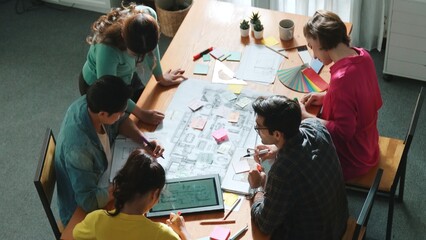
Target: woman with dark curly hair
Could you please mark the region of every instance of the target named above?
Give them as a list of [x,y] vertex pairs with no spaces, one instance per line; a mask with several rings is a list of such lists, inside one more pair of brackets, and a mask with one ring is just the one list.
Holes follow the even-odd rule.
[[73,235],[75,239],[101,239],[105,240],[112,239],[148,239],[152,240],[159,239],[191,239],[186,229],[184,220],[182,216],[173,219],[175,215],[172,212],[166,224],[154,222],[145,217],[145,213],[149,211],[158,201],[162,190],[165,184],[165,171],[161,165],[150,157],[141,149],[135,149],[130,155],[125,165],[118,173],[114,179],[113,184],[113,194],[115,201],[115,210],[110,211],[102,210],[97,210],[87,215],[85,219],[74,228]]
[[134,92],[132,100],[129,100],[127,111],[132,113],[139,119],[147,123],[154,124],[160,123],[164,118],[164,114],[154,110],[142,110],[135,104],[143,90],[144,86],[136,71],[137,65],[141,65],[143,75],[142,79],[147,82],[153,74],[158,83],[164,86],[169,86],[178,84],[186,79],[183,69],[170,70],[163,74],[160,62],[160,57],[158,48],[158,44],[160,33],[156,14],[154,10],[145,6],[138,6],[132,3],[128,6],[114,9],[94,22],[92,26],[92,34],[85,40],[91,45],[86,60],[79,78],[79,90],[82,95],[86,93],[88,86],[92,85],[96,80],[105,75],[110,75],[117,76],[123,79],[127,85],[131,85]]

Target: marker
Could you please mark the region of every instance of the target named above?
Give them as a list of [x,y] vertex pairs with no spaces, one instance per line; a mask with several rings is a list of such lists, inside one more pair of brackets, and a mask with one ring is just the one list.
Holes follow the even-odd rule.
[[[264,149],[259,151],[259,155],[262,155],[267,153],[270,151],[268,149]],[[244,157],[249,157],[254,155],[255,153],[256,152],[253,152],[249,153],[243,156]]]
[[195,61],[202,57],[204,55],[208,53],[213,50],[213,47],[211,47],[193,56],[193,61]]
[[179,212],[178,210],[177,214],[175,214],[171,221],[173,222],[177,220],[181,214],[180,210]]
[[229,240],[235,240],[247,230],[248,230],[248,225],[245,226],[245,227],[241,229],[236,233],[229,238]]
[[[143,142],[153,151],[155,148],[155,146],[150,142],[142,135],[141,137]],[[163,155],[161,153],[160,157],[164,159]]]

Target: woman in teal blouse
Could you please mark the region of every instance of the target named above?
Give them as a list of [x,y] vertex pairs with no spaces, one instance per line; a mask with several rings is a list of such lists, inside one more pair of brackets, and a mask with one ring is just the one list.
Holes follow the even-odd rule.
[[139,119],[147,123],[156,124],[160,123],[164,117],[163,113],[153,110],[143,110],[135,104],[143,90],[144,86],[136,72],[136,68],[142,68],[143,78],[147,81],[153,74],[158,83],[164,86],[169,86],[178,84],[186,79],[183,69],[170,70],[165,73],[161,70],[160,57],[158,47],[159,33],[159,26],[156,20],[157,16],[154,10],[145,6],[138,6],[131,4],[130,6],[121,8],[114,9],[107,14],[102,16],[92,24],[92,34],[87,38],[87,42],[91,45],[86,60],[79,78],[79,88],[82,95],[86,93],[88,87],[93,84],[96,80],[105,75],[110,75],[117,76],[124,80],[126,84],[130,85],[134,92],[132,99],[129,99],[127,111],[132,113]]

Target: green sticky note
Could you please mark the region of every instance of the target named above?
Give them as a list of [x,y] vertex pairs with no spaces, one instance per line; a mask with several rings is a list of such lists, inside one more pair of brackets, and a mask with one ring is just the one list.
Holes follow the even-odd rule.
[[231,54],[232,53],[228,52],[226,53],[219,58],[218,59],[219,61],[223,61],[228,58]]
[[196,64],[194,68],[193,74],[200,75],[206,75],[208,74],[209,66],[205,64]]
[[231,54],[227,59],[227,61],[240,61],[241,59],[241,52],[239,52],[233,51],[229,53]]
[[204,54],[202,57],[204,62],[206,62],[210,61],[211,57],[210,59],[210,54]]

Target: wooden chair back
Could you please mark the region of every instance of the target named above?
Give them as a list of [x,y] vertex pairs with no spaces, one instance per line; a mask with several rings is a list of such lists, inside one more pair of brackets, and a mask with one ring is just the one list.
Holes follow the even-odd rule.
[[51,208],[51,204],[56,182],[55,168],[54,163],[55,152],[56,142],[52,131],[49,127],[46,131],[39,160],[38,165],[35,176],[34,183],[44,209],[47,216],[56,239],[60,239],[61,233],[60,229]]
[[369,191],[365,201],[360,213],[357,219],[353,218],[354,217],[349,217],[347,224],[347,228],[342,240],[359,240],[363,239],[365,235],[368,222],[375,198],[383,173],[383,169],[378,169],[378,170],[373,183]]

